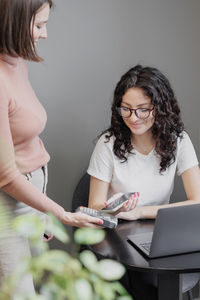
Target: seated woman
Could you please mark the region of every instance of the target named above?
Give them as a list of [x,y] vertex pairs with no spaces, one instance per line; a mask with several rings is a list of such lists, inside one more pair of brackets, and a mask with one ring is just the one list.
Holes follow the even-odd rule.
[[[140,196],[136,206],[134,199],[130,199],[128,204],[126,203],[117,215],[120,219],[135,220],[143,218],[155,218],[160,207],[165,207],[192,204],[200,202],[200,173],[197,159],[194,148],[188,135],[184,130],[184,126],[180,114],[180,109],[176,98],[168,80],[160,71],[154,68],[137,65],[123,75],[115,88],[112,109],[111,126],[101,136],[96,146],[92,155],[89,167],[87,171],[91,176],[89,202],[89,206],[96,209],[100,209],[104,206],[107,199],[118,193],[134,192],[139,192]],[[171,195],[174,187],[174,179],[176,174],[181,175],[187,197],[187,201],[183,201],[171,204],[169,204]],[[137,284],[134,295],[135,299],[143,299],[141,288],[139,283],[135,280]],[[149,294],[144,296],[144,299],[157,299]],[[132,278],[136,278],[132,272]],[[136,292],[138,286],[140,292]]]

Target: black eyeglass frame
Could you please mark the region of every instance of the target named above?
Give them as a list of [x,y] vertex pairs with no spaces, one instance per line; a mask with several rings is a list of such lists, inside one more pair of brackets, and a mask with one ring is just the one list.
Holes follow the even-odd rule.
[[[132,116],[133,110],[135,114],[138,119],[143,119],[143,120],[148,118],[151,112],[152,110],[153,112],[154,106],[150,109],[151,108],[141,108],[133,109],[123,106],[119,106],[121,107],[117,107],[117,111],[120,116],[126,119],[126,118],[130,118]],[[139,117],[138,113],[136,112],[139,110],[141,110],[144,109],[148,111],[148,116],[144,118]],[[127,117],[122,116],[121,112],[121,108],[125,108],[129,110],[130,113],[131,114]]]

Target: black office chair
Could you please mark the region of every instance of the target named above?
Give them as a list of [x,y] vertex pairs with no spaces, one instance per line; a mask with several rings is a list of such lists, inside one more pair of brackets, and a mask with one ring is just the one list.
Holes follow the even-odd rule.
[[[73,194],[72,203],[72,210],[74,212],[78,206],[88,206],[89,190],[90,179],[90,175],[86,173],[82,176],[82,177],[77,185]],[[187,293],[188,300],[193,300],[192,290],[196,285],[199,281],[199,273],[191,273],[193,274],[186,273],[188,274],[183,274],[182,279],[182,293]]]
[[86,173],[82,176],[82,177],[77,185],[73,194],[72,203],[72,212],[76,212],[74,211],[80,206],[88,206],[89,190],[90,179],[90,175]]

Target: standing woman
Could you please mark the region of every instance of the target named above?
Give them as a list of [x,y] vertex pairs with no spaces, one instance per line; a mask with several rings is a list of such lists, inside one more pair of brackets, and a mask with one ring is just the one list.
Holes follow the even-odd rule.
[[[45,39],[47,36],[47,30],[46,25],[48,20],[50,9],[53,4],[51,0],[0,0],[0,201],[4,201],[14,215],[27,214],[39,214],[43,219],[43,213],[47,212],[51,212],[65,224],[81,227],[84,226],[97,226],[97,224],[103,224],[101,220],[77,213],[66,212],[62,207],[45,195],[47,179],[47,164],[50,158],[39,136],[46,124],[46,113],[43,107],[37,98],[29,82],[27,67],[25,60],[38,62],[42,60],[38,55],[35,48],[39,39]],[[0,247],[0,282],[8,274],[12,273],[19,259],[20,255],[27,255],[30,251],[28,241],[16,236],[13,240],[9,239],[1,240]],[[23,291],[34,292],[33,282],[31,276],[27,276],[19,287]]]
[[[109,197],[115,197],[117,193],[140,192],[139,200],[130,199],[117,215],[120,219],[133,220],[148,218],[155,219],[159,208],[200,203],[200,173],[197,159],[194,148],[188,135],[184,130],[180,114],[180,109],[168,79],[158,70],[154,68],[137,65],[123,75],[115,88],[112,109],[111,126],[100,138],[93,152],[88,170],[91,177],[90,187],[89,206],[96,209],[101,209]],[[157,299],[154,284],[154,278],[149,278],[138,272],[132,272],[130,277],[132,281],[132,291],[135,300]],[[174,186],[174,180],[176,173],[181,176],[188,200],[175,203],[169,203]]]

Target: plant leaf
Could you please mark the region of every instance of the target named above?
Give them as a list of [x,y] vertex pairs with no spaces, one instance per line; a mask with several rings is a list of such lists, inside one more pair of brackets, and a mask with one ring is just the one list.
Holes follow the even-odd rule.
[[15,230],[23,236],[28,237],[31,239],[38,239],[38,237],[42,237],[44,230],[44,224],[42,220],[36,215],[20,215],[15,218],[13,222],[13,227],[14,225]]
[[97,273],[100,276],[104,279],[110,281],[118,280],[119,279],[124,275],[125,271],[125,267],[118,262],[110,259],[104,259],[98,262]]
[[64,226],[52,213],[49,213],[47,214],[51,221],[51,222],[48,223],[48,230],[60,241],[64,243],[68,243],[70,239]]
[[98,261],[95,255],[91,251],[87,250],[86,250],[82,252],[81,253],[79,256],[80,260],[87,269],[92,272],[96,271],[97,263]]
[[105,237],[105,233],[102,229],[92,228],[80,228],[75,231],[74,238],[76,243],[84,245],[89,245],[96,244],[102,241]]
[[133,298],[129,295],[125,295],[127,296],[120,296],[116,299],[119,300],[133,300]]
[[75,291],[77,296],[77,300],[93,300],[93,294],[92,289],[90,284],[87,280],[83,279],[78,279],[77,281],[76,279],[75,286]]
[[112,283],[111,283],[113,287],[113,288],[119,295],[123,296],[127,296],[128,294],[127,290],[123,287],[121,283],[117,281],[116,281]]
[[41,255],[38,257],[32,259],[33,265],[34,263],[36,268],[37,266],[38,272],[41,270],[47,270],[56,273],[62,272],[65,265],[69,262],[71,258],[66,252],[59,250],[52,250],[45,252]]

